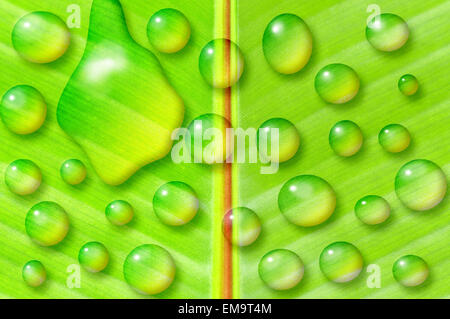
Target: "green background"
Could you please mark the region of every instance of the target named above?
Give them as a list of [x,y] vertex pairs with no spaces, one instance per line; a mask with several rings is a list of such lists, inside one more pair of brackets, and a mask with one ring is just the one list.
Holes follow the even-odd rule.
[[[439,206],[427,212],[412,212],[401,205],[394,192],[394,177],[400,166],[413,159],[424,158],[434,161],[450,175],[450,113],[448,72],[450,4],[444,0],[415,1],[376,1],[382,11],[398,14],[408,22],[411,32],[410,39],[402,49],[392,53],[377,52],[365,39],[366,7],[374,1],[285,1],[259,0],[257,7],[253,0],[240,0],[237,6],[237,41],[245,57],[245,71],[237,87],[238,101],[235,127],[257,127],[270,117],[285,117],[296,125],[301,137],[300,151],[292,160],[281,165],[277,175],[261,175],[259,164],[240,164],[237,173],[237,203],[255,210],[263,223],[261,236],[253,245],[238,249],[239,298],[417,298],[450,297],[450,220],[448,195]],[[11,46],[11,31],[16,21],[29,11],[44,10],[53,12],[65,20],[69,15],[66,11],[67,6],[78,2],[71,0],[0,0],[2,23],[0,27],[0,94],[17,84],[29,84],[41,91],[48,103],[47,119],[40,131],[28,136],[16,136],[0,125],[0,171],[4,172],[9,163],[19,158],[31,159],[41,168],[44,182],[35,194],[23,197],[11,194],[0,177],[0,298],[143,298],[123,281],[122,264],[127,254],[139,244],[156,243],[166,248],[176,260],[177,272],[174,284],[158,298],[207,298],[212,296],[212,267],[213,180],[210,166],[192,164],[174,165],[169,157],[145,167],[119,187],[108,186],[97,177],[82,150],[59,127],[56,120],[56,107],[63,89],[83,53],[88,27],[91,1],[79,1],[81,9],[81,29],[71,29],[72,41],[68,52],[58,61],[45,65],[35,65],[20,58]],[[214,35],[214,1],[121,0],[130,32],[137,42],[153,51],[158,57],[170,81],[184,99],[186,110],[184,127],[195,117],[213,110],[213,92],[202,79],[197,66],[200,50]],[[328,180],[338,195],[337,210],[325,224],[306,229],[288,223],[277,208],[277,194],[284,182],[298,174],[314,174]],[[313,32],[313,52],[311,60],[301,72],[288,76],[275,73],[264,60],[261,44],[264,29],[273,17],[284,12],[299,14]],[[381,289],[366,286],[367,272],[348,284],[329,283],[319,270],[318,258],[323,248],[333,241],[349,241],[361,250],[366,264],[378,264],[381,268]],[[160,223],[152,210],[152,196],[159,186],[170,180],[181,180],[192,186],[200,197],[200,211],[193,221],[184,226],[173,228]],[[68,213],[72,224],[67,238],[57,246],[48,248],[37,246],[26,235],[24,227],[25,215],[31,206],[42,200],[57,201]],[[146,26],[151,14],[164,7],[174,7],[183,12],[191,23],[192,37],[186,48],[173,55],[160,54],[151,48],[146,36]],[[305,276],[297,288],[284,292],[271,291],[258,277],[257,266],[260,259],[268,250],[285,247],[296,252],[305,263]],[[346,63],[360,75],[361,89],[356,98],[345,105],[328,105],[314,92],[314,75],[328,63]],[[105,272],[93,274],[81,269],[81,288],[68,289],[66,283],[68,265],[77,264],[78,250],[85,242],[101,241],[110,251],[111,261]],[[352,120],[361,127],[365,139],[361,151],[353,158],[336,157],[328,144],[329,129],[339,120]],[[428,262],[431,272],[429,280],[419,288],[404,288],[394,281],[391,270],[394,260],[405,254],[417,254]],[[354,217],[353,208],[358,199],[370,193],[384,196],[391,205],[392,215],[386,223],[376,226],[363,225]],[[399,154],[386,153],[377,143],[379,129],[390,123],[399,123],[408,128],[413,139],[409,149]],[[104,210],[107,204],[115,199],[125,199],[135,207],[135,218],[128,226],[116,227],[106,220]],[[75,187],[65,184],[59,176],[60,165],[68,158],[78,158],[88,166],[88,177],[84,183]],[[21,277],[21,268],[29,259],[38,259],[46,266],[49,281],[37,289],[27,287]],[[419,93],[412,97],[405,97],[397,89],[397,80],[405,73],[415,74],[420,83]]]
[[[253,298],[417,298],[450,297],[450,220],[448,195],[438,207],[426,212],[413,212],[401,205],[394,192],[394,178],[399,168],[408,161],[418,158],[426,158],[440,165],[448,176],[450,172],[450,129],[449,77],[450,67],[448,61],[450,37],[448,32],[450,7],[447,1],[356,1],[278,1],[260,0],[256,10],[252,1],[238,1],[238,41],[246,59],[246,68],[239,84],[239,126],[245,127],[258,126],[269,117],[285,117],[297,126],[301,139],[299,152],[293,159],[281,165],[276,176],[259,174],[259,168],[254,165],[242,165],[239,170],[239,202],[254,210],[262,219],[261,237],[251,246],[240,250],[241,297]],[[313,50],[311,59],[304,69],[296,74],[288,76],[275,73],[265,62],[260,42],[265,28],[273,17],[284,12],[291,12],[303,18],[313,33]],[[324,224],[311,228],[301,228],[287,222],[280,213],[277,204],[277,196],[282,184],[292,177],[302,174],[315,174],[327,180],[337,192],[337,208],[331,218]],[[318,259],[322,249],[334,241],[348,241],[360,248],[366,265],[375,263],[381,267],[381,288],[367,288],[366,281],[369,274],[364,270],[358,278],[347,284],[329,283],[319,270]],[[257,276],[257,262],[266,252],[276,248],[289,248],[301,257],[305,265],[305,274],[301,283],[294,289],[284,292],[275,292],[264,286]],[[367,6],[374,3],[380,6],[381,11],[398,14],[407,21],[411,32],[409,40],[401,50],[390,53],[380,52],[371,47],[365,37],[366,20],[370,14],[366,12]],[[329,63],[344,63],[352,67],[360,77],[361,87],[357,96],[350,102],[342,105],[330,105],[321,100],[314,90],[314,77],[321,68]],[[364,143],[359,153],[349,159],[335,156],[328,143],[329,129],[339,120],[353,120],[363,131]],[[428,281],[420,287],[404,288],[394,281],[391,269],[396,259],[405,254],[418,254],[429,263],[431,273]],[[353,210],[355,203],[362,197],[369,194],[381,195],[391,204],[391,218],[383,224],[376,226],[363,225],[355,216]],[[399,154],[391,154],[384,151],[378,143],[377,134],[388,123],[400,123],[409,129],[412,139],[409,149]],[[397,88],[398,79],[405,73],[415,74],[421,84],[417,95],[408,98],[402,95]]]

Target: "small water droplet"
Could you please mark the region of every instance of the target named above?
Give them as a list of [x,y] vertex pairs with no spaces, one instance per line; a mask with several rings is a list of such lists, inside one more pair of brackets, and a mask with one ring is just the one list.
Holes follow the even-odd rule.
[[[264,122],[260,127],[258,131],[258,148],[261,138],[261,129],[268,133],[266,138],[267,148],[267,153],[269,158],[264,158],[265,161],[276,162],[283,162],[287,161],[293,157],[297,153],[300,143],[300,136],[297,129],[294,124],[287,120],[282,118],[273,118]],[[272,139],[271,129],[278,129],[278,155],[273,152],[271,143]],[[266,157],[266,154],[260,154],[264,157]]]
[[322,272],[328,279],[334,282],[341,283],[348,282],[358,277],[363,267],[363,259],[359,250],[353,245],[347,242],[334,242],[326,247],[322,252],[319,259],[319,265]]
[[315,77],[315,89],[319,96],[326,102],[336,104],[343,104],[353,99],[358,93],[360,86],[359,78],[356,72],[350,67],[344,64],[329,64],[320,70]]
[[27,85],[19,85],[8,90],[2,98],[0,111],[3,123],[11,132],[22,135],[26,134],[30,134],[36,131],[41,127],[45,120],[47,112],[47,106],[43,96],[39,91],[32,87]]
[[34,193],[38,189],[40,185],[42,180],[42,176],[40,168],[36,164],[30,160],[24,159],[20,159],[11,163],[7,168],[5,172],[5,182],[10,191],[16,194],[21,195],[28,195]]
[[61,178],[67,183],[71,185],[77,185],[81,183],[85,180],[87,173],[86,167],[80,160],[76,159],[69,159],[64,162],[61,166],[60,171]]
[[423,283],[428,277],[429,273],[429,269],[427,264],[421,257],[414,255],[407,255],[401,257],[394,263],[392,271],[393,271],[393,275],[397,282],[407,287],[417,286]]
[[383,13],[373,18],[368,24],[366,28],[366,37],[369,42],[375,49],[388,52],[398,50],[407,42],[409,35],[409,29],[407,23],[402,18],[397,15],[389,13]]
[[46,272],[45,268],[41,262],[37,260],[32,260],[27,262],[24,266],[22,270],[22,277],[25,282],[31,287],[37,287],[41,285],[45,282],[46,278]]
[[329,136],[329,142],[330,146],[335,153],[340,156],[348,157],[353,155],[357,153],[360,149],[362,145],[363,141],[363,137],[362,132],[358,125],[350,120],[344,120],[337,123],[331,128]]
[[[196,162],[209,164],[220,163],[224,163],[228,157],[232,154],[232,149],[229,141],[232,138],[226,128],[231,128],[230,122],[222,116],[212,113],[208,113],[199,116],[190,123],[188,128],[191,140],[191,154]],[[213,136],[205,136],[207,132]],[[197,135],[199,144],[195,140]]]
[[165,8],[155,13],[150,19],[147,26],[147,35],[150,42],[158,51],[166,53],[173,53],[183,49],[189,40],[191,32],[191,30],[189,22],[183,13],[175,9],[169,8]]
[[269,252],[263,256],[259,263],[258,270],[261,280],[269,287],[275,290],[286,290],[294,287],[302,280],[304,273],[304,265],[298,254],[286,249],[277,249]]
[[223,231],[226,238],[231,242],[236,245],[241,246],[247,246],[253,243],[258,237],[260,233],[261,229],[261,223],[259,218],[257,214],[252,210],[248,208],[244,207],[238,207],[230,210],[226,213],[223,219]]
[[38,11],[30,13],[21,18],[16,24],[12,32],[12,42],[15,49],[23,58],[31,62],[38,63],[48,63],[56,60],[62,56],[66,51],[70,43],[70,33],[65,23],[57,16],[49,12]]
[[406,74],[401,77],[398,82],[398,87],[401,93],[405,94],[403,95],[409,96],[413,95],[417,92],[419,87],[419,83],[417,79],[414,75],[408,74]]
[[378,137],[379,143],[386,151],[394,153],[401,152],[408,148],[409,144],[410,146],[411,137],[408,130],[403,126],[399,124],[389,124],[380,130]]
[[262,45],[265,57],[270,66],[276,71],[283,74],[291,74],[300,71],[308,62],[310,58],[312,50],[312,35],[306,23],[299,17],[293,14],[281,14],[273,19],[267,26],[264,33]]
[[[26,231],[30,238],[40,245],[43,246],[52,246],[57,244],[63,240],[67,234],[69,229],[69,219],[67,214],[61,206],[54,202],[44,201],[33,206],[26,215],[25,224]],[[39,214],[34,213],[37,210]]]
[[366,224],[371,225],[379,224],[385,221],[390,215],[390,207],[387,201],[383,198],[379,196],[375,195],[369,195],[360,199],[356,204],[354,210],[355,210],[355,214],[362,222]]
[[167,250],[157,245],[146,244],[135,248],[126,258],[123,267],[123,271],[124,277],[128,284],[141,293],[152,295],[160,293],[168,288],[171,284],[174,278],[176,269],[174,260]]
[[106,207],[105,212],[106,217],[112,224],[120,226],[124,225],[128,223],[133,219],[134,213],[133,207],[127,202],[123,200],[115,200]]
[[279,193],[278,198],[278,205],[280,210],[289,221],[299,226],[308,227],[317,225],[323,223],[331,216],[335,209],[336,205],[336,195],[333,189],[326,181],[319,177],[312,175],[301,175],[291,179],[284,184]]
[[88,242],[82,246],[79,252],[78,258],[80,265],[86,269],[91,272],[99,272],[106,268],[109,262],[109,254],[107,249],[102,243],[98,242]]
[[235,83],[239,81],[244,69],[244,58],[240,49],[235,43],[227,39],[216,39],[207,43],[202,50],[199,57],[199,69],[201,74],[207,83],[216,88],[227,88],[234,85]]
[[196,193],[190,186],[183,182],[177,181],[172,181],[161,186],[156,192],[153,198],[153,208],[156,215],[165,225],[178,226],[186,224],[194,218],[199,208],[199,202]]
[[447,190],[447,183],[445,174],[440,167],[431,161],[423,159],[418,159],[409,162],[401,167],[396,176],[395,181],[395,189],[397,196],[404,205],[412,210],[421,211],[428,210],[436,206],[441,202],[445,195]]

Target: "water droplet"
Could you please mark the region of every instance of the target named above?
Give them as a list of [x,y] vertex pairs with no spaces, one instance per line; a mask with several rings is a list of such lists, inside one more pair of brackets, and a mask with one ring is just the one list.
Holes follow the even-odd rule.
[[278,205],[280,210],[289,221],[299,226],[308,227],[317,225],[322,223],[330,217],[334,211],[336,206],[336,194],[330,185],[322,178],[312,175],[301,175],[291,179],[284,184],[279,193],[278,198]]
[[178,181],[172,181],[161,186],[156,192],[153,198],[153,208],[156,215],[163,223],[173,226],[178,226],[186,224],[193,219],[197,212],[199,207],[199,202],[195,192],[188,184]]
[[37,243],[42,246],[52,246],[57,244],[63,240],[67,234],[69,229],[69,219],[67,214],[61,206],[54,202],[44,201],[33,206],[27,213],[25,221],[25,226],[27,234]]
[[199,69],[201,74],[207,83],[216,88],[226,88],[234,85],[241,77],[244,67],[244,58],[240,49],[235,43],[227,39],[216,39],[207,43],[202,50],[199,57]]
[[123,200],[115,200],[106,207],[105,212],[106,217],[112,224],[120,226],[124,225],[128,223],[133,219],[134,213],[133,207],[127,202]]
[[359,91],[360,83],[357,73],[350,67],[344,64],[329,64],[320,70],[315,77],[315,88],[317,93],[324,101],[335,104],[343,104],[353,99]]
[[189,22],[183,13],[175,9],[169,8],[158,10],[150,19],[147,26],[147,35],[150,42],[158,51],[166,53],[173,53],[178,51],[185,47],[190,38],[191,30]]
[[87,155],[95,171],[104,182],[110,185],[119,185],[126,181],[142,167],[164,157],[170,152],[173,142],[171,138],[172,132],[182,124],[184,115],[184,106],[181,98],[170,84],[165,75],[160,63],[153,53],[137,44],[129,34],[121,5],[118,0],[92,1],[87,42],[83,56],[64,89],[57,108],[57,120],[62,129],[78,143]]
[[22,277],[25,282],[31,287],[37,287],[41,285],[45,282],[46,278],[46,272],[45,268],[41,262],[37,260],[32,260],[27,262],[24,266],[22,270]]
[[388,13],[383,13],[373,18],[366,27],[366,37],[369,42],[375,49],[388,52],[397,50],[403,46],[407,42],[409,35],[409,29],[407,23],[400,17],[394,14]]
[[290,74],[295,73],[302,69],[308,62],[310,58],[312,50],[312,35],[306,23],[299,17],[293,14],[281,14],[273,19],[268,25],[265,30],[263,38],[263,49],[265,57],[270,66],[276,71],[283,74]]
[[363,137],[362,132],[358,125],[351,121],[347,120],[343,120],[335,124],[331,129],[329,135],[329,142],[330,146],[335,153],[340,156],[348,157],[353,155],[357,153],[360,149],[362,145],[363,141]]
[[378,138],[380,144],[386,151],[394,153],[401,152],[408,148],[409,144],[410,146],[411,137],[408,130],[403,126],[399,124],[390,124],[381,129],[379,133]]
[[371,225],[379,224],[385,221],[390,215],[390,207],[387,201],[383,198],[379,196],[375,195],[369,195],[360,199],[356,204],[354,210],[355,210],[355,214],[362,222],[366,224]]
[[423,283],[427,278],[429,274],[429,269],[427,264],[421,257],[414,255],[407,255],[400,258],[394,263],[392,271],[393,271],[393,275],[397,282],[407,287],[417,286]]
[[70,43],[70,33],[65,23],[57,16],[49,12],[41,12],[33,12],[28,14],[23,17],[16,23],[12,32],[12,43],[16,51],[25,59],[31,62],[38,63],[48,63],[56,60],[62,56],[66,51]]
[[171,284],[175,275],[175,263],[169,252],[165,249],[156,245],[146,244],[136,248],[126,257],[123,268],[124,277],[128,284],[141,293],[153,295],[160,293],[168,288]]
[[[222,116],[213,113],[209,113],[196,117],[190,124],[188,128],[191,140],[191,154],[194,158],[196,162],[201,163],[213,164],[214,163],[224,163],[231,154],[232,152],[230,142],[227,142],[227,138],[231,142],[231,136],[227,137],[228,133],[226,128],[231,128],[230,122]],[[198,143],[196,143],[196,137],[198,137]],[[207,136],[209,134],[212,136]]]
[[79,252],[78,258],[80,265],[86,269],[91,272],[99,272],[106,268],[109,262],[109,254],[107,249],[102,243],[98,242],[89,242],[82,246]]
[[226,238],[231,242],[236,245],[241,246],[247,246],[253,243],[258,237],[260,233],[261,229],[261,223],[259,218],[257,214],[252,210],[248,208],[244,207],[238,207],[230,210],[225,214],[223,221],[223,231]]
[[401,77],[398,82],[398,89],[399,87],[400,92],[407,96],[413,95],[417,92],[419,87],[419,83],[417,79],[414,75],[408,74],[406,74]]
[[7,168],[5,172],[5,182],[10,191],[16,194],[21,195],[28,195],[34,193],[38,189],[40,185],[42,180],[42,176],[40,168],[36,164],[30,160],[24,159],[20,159],[11,163]]
[[395,189],[397,196],[404,205],[412,210],[421,211],[429,210],[439,204],[445,196],[447,189],[447,183],[445,174],[440,167],[431,161],[423,159],[418,159],[409,162],[401,167],[396,176],[395,181]]
[[298,254],[286,249],[277,249],[271,251],[264,255],[259,263],[258,270],[261,280],[269,287],[275,290],[286,290],[294,287],[302,280],[304,273],[304,265]]
[[326,247],[321,253],[319,261],[320,268],[325,277],[334,282],[341,283],[348,282],[358,277],[363,267],[363,259],[359,250],[353,245],[347,242],[334,242]]
[[[294,124],[287,120],[282,118],[273,118],[264,122],[260,127],[258,131],[258,147],[260,142],[262,133],[261,130],[264,130],[264,135],[267,131],[267,154],[269,154],[269,158],[265,158],[266,161],[275,162],[283,162],[287,161],[293,157],[297,153],[300,143],[300,137],[297,129]],[[278,129],[278,141],[279,148],[278,155],[273,152],[271,143],[272,139],[272,129]],[[260,154],[264,157],[265,157],[265,154]]]
[[40,92],[31,86],[25,85],[19,85],[8,90],[2,99],[0,109],[2,120],[9,131],[18,134],[30,134],[38,130],[42,125],[46,118],[47,108],[44,98]]
[[69,159],[64,162],[61,166],[60,171],[61,178],[67,183],[71,185],[77,185],[81,183],[85,180],[87,173],[86,167],[80,160],[76,159]]

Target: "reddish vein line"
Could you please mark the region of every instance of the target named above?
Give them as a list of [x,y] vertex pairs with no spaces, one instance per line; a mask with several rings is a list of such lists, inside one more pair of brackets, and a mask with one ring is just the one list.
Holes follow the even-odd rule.
[[[232,245],[228,240],[224,240],[224,252],[223,259],[224,257],[223,292],[223,299],[233,299],[233,270],[232,249]],[[232,208],[232,163],[224,163],[224,210],[223,215]],[[231,33],[231,0],[224,0],[224,38],[230,39]],[[232,123],[231,110],[231,86],[224,91],[224,117]],[[230,46],[227,42],[224,49],[225,69],[225,75],[228,80],[230,79]],[[228,233],[228,238],[232,238],[232,227],[230,222],[229,225],[224,231]]]

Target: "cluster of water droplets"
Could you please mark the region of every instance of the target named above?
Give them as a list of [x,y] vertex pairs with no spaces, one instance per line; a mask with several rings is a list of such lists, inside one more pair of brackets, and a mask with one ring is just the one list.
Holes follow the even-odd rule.
[[[264,32],[262,46],[265,58],[272,69],[282,74],[298,73],[307,64],[311,56],[313,43],[311,31],[303,19],[293,14],[281,14],[271,20]],[[331,185],[319,176],[302,175],[291,178],[283,185],[278,196],[278,207],[288,221],[302,227],[318,226],[328,220],[336,209],[336,194]],[[47,12],[33,12],[21,18],[13,29],[12,44],[20,56],[33,63],[50,63],[61,57],[66,51],[70,42],[70,31],[57,16]],[[440,167],[430,160],[412,160],[400,168],[395,179],[395,190],[400,201],[411,210],[428,210],[439,204],[445,196],[447,184],[445,175]],[[156,245],[142,245],[130,252],[123,265],[124,278],[137,291],[147,294],[157,294],[168,288],[175,277],[175,261],[166,249]],[[244,70],[244,56],[237,44],[228,39],[213,39],[202,48],[198,62],[199,72],[210,87],[224,89],[237,84]],[[37,89],[25,84],[11,88],[2,98],[0,111],[3,123],[14,134],[30,134],[38,130],[45,121],[47,109],[45,99]],[[199,209],[199,199],[194,189],[184,182],[172,181],[160,186],[153,196],[153,210],[159,220],[169,226],[181,226],[193,220]],[[191,33],[190,23],[184,14],[174,9],[168,8],[156,12],[150,19],[147,26],[147,35],[152,47],[164,54],[175,54],[188,45]],[[63,241],[69,230],[69,215],[58,203],[46,201],[34,205],[26,215],[25,224],[26,232],[35,243],[44,246],[53,246]],[[323,101],[333,104],[344,104],[355,98],[360,88],[360,80],[354,69],[345,64],[335,63],[321,67],[314,79],[315,90]],[[265,254],[259,262],[258,271],[263,282],[272,289],[283,290],[296,286],[303,279],[304,265],[302,260],[295,252],[285,249],[276,249]],[[320,268],[326,278],[339,283],[351,281],[359,275],[364,263],[359,249],[347,242],[334,242],[324,248],[319,258]],[[393,14],[382,14],[366,27],[366,38],[374,48],[381,51],[391,51],[400,49],[408,40],[409,30],[405,21]],[[244,246],[250,245],[258,239],[261,231],[261,220],[254,211],[246,207],[237,207],[228,211],[223,218],[223,234],[233,245]],[[5,173],[5,183],[12,193],[23,196],[35,193],[42,181],[42,172],[31,160],[19,159],[9,165]],[[363,143],[363,132],[355,122],[344,120],[336,123],[329,132],[329,146],[338,156],[349,157],[358,153]],[[290,160],[297,153],[300,143],[300,136],[294,124],[283,118],[272,118],[261,124],[261,129],[279,128],[280,156],[269,160],[283,162]],[[428,266],[419,256],[407,255],[396,261],[393,268],[394,278],[406,287],[422,284],[428,274]],[[355,216],[366,225],[382,224],[390,216],[390,205],[383,197],[368,194],[355,204]],[[79,263],[90,272],[101,272],[108,266],[110,256],[106,247],[100,242],[88,242],[81,247],[78,256]],[[411,137],[407,129],[399,124],[390,124],[381,129],[378,137],[379,143],[386,152],[397,153],[409,148]],[[134,215],[133,207],[126,200],[114,200],[105,207],[105,217],[113,225],[122,226],[131,222]],[[87,169],[79,159],[69,159],[60,166],[60,176],[68,185],[78,185],[86,179]],[[46,270],[40,261],[32,260],[25,264],[22,274],[25,282],[32,287],[40,286],[46,280]],[[414,95],[420,86],[414,75],[406,74],[399,79],[398,88],[405,95]],[[211,127],[218,126],[222,129],[232,126],[227,119],[214,114],[206,114],[196,118]],[[193,133],[197,128],[192,123],[189,128]],[[223,153],[224,159],[229,155],[225,149]]]

